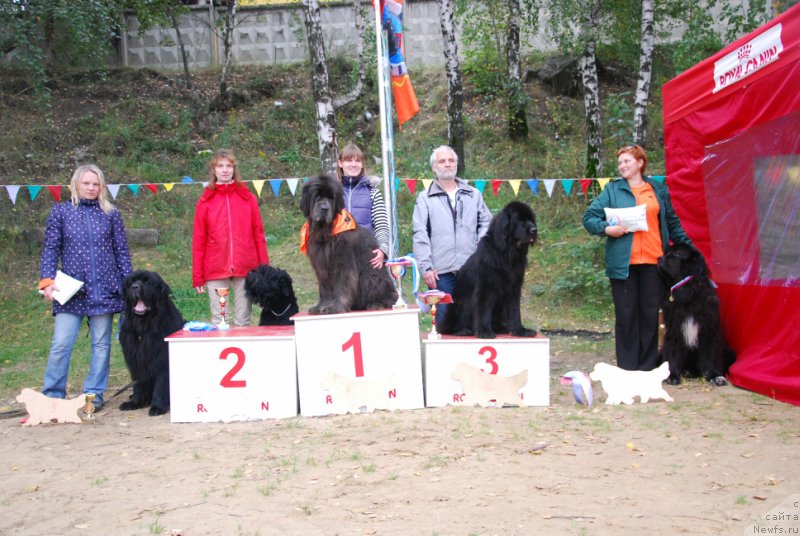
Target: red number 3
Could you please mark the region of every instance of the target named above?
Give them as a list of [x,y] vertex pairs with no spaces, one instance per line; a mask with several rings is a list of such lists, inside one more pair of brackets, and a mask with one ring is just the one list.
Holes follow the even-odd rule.
[[497,352],[495,348],[490,346],[485,346],[479,350],[478,354],[489,354],[485,361],[491,365],[491,370],[487,373],[494,375],[498,374],[498,366],[496,362]]
[[243,367],[245,363],[245,354],[241,349],[234,347],[230,347],[223,350],[220,354],[219,358],[223,360],[227,359],[228,356],[232,354],[236,356],[237,361],[220,382],[220,385],[225,388],[242,388],[246,387],[246,380],[234,380],[233,378]]

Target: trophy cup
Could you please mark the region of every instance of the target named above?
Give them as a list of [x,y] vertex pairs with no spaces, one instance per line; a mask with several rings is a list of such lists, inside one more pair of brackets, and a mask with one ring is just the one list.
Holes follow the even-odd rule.
[[452,296],[449,294],[439,290],[431,290],[419,294],[420,299],[426,304],[431,305],[432,325],[431,331],[428,336],[428,340],[438,340],[440,336],[436,329],[436,308],[437,304],[448,304],[453,303]]
[[229,288],[217,288],[214,289],[216,293],[219,297],[220,309],[220,314],[221,318],[220,322],[217,327],[220,330],[226,330],[230,329],[230,325],[226,322],[226,311],[227,297],[229,294]]
[[407,266],[411,266],[412,263],[406,259],[393,259],[385,262],[385,264],[389,269],[391,275],[397,282],[397,288],[398,296],[397,300],[393,306],[393,309],[407,309],[407,303],[402,294],[402,279],[405,274]]
[[95,418],[94,415],[95,408],[93,402],[96,398],[96,394],[92,393],[85,393],[85,403],[83,409],[84,416],[84,420],[92,420]]

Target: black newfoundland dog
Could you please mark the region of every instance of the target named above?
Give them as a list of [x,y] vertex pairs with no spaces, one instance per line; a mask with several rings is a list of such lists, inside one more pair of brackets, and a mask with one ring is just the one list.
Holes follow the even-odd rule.
[[245,282],[245,291],[248,299],[262,307],[259,323],[260,326],[277,325],[289,325],[293,324],[291,317],[300,311],[293,288],[291,276],[285,270],[267,265],[262,265],[248,272]]
[[706,262],[701,253],[693,246],[683,243],[675,243],[658,262],[658,268],[667,289],[662,305],[666,329],[662,348],[661,359],[669,363],[670,373],[667,382],[672,385],[680,384],[682,375],[697,377],[702,375],[705,379],[718,386],[727,384],[725,376],[729,367],[735,361],[735,355],[725,344],[720,318],[720,303],[710,279]]
[[307,254],[318,281],[319,302],[308,310],[310,314],[334,314],[357,310],[371,310],[391,308],[397,296],[393,282],[387,270],[373,268],[369,261],[378,245],[372,233],[368,229],[356,227],[350,216],[345,216],[344,209],[343,187],[337,179],[324,175],[307,180],[303,188],[300,205],[303,214],[307,220]]
[[440,330],[443,334],[474,335],[480,338],[493,338],[499,333],[510,333],[515,336],[534,337],[538,332],[523,327],[520,311],[521,291],[526,268],[528,248],[535,243],[537,236],[535,213],[527,204],[514,200],[506,206],[493,219],[486,234],[479,242],[476,250],[458,272],[452,304],[447,307]]
[[120,341],[125,361],[133,381],[133,392],[129,400],[121,404],[120,410],[127,411],[149,406],[149,415],[154,416],[166,413],[170,405],[168,343],[164,341],[165,337],[181,329],[184,323],[182,316],[171,299],[169,287],[157,273],[148,271],[138,270],[130,274],[123,283],[124,317],[120,332]]

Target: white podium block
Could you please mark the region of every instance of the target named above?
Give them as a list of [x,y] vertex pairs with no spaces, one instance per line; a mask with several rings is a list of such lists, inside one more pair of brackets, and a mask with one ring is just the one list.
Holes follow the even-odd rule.
[[305,416],[316,416],[383,409],[414,409],[424,407],[419,331],[418,308],[411,307],[406,309],[352,312],[332,315],[311,315],[304,313],[294,316],[296,340],[298,385],[300,400],[300,413]]
[[293,326],[240,327],[224,331],[191,332],[179,331],[165,338],[169,345],[170,381],[170,410],[172,422],[224,422],[293,417],[297,415],[296,363]]
[[[425,358],[425,390],[427,407],[439,407],[447,405],[464,405],[483,404],[481,393],[466,393],[464,386],[476,385],[471,379],[484,373],[500,378],[499,382],[493,380],[477,382],[482,384],[488,382],[490,391],[494,383],[501,392],[510,383],[518,387],[519,405],[534,406],[549,406],[550,384],[549,339],[540,336],[535,338],[524,338],[501,335],[494,339],[442,335],[439,339],[429,340],[426,335],[423,339]],[[522,371],[527,371],[527,381],[521,385],[525,375]]]

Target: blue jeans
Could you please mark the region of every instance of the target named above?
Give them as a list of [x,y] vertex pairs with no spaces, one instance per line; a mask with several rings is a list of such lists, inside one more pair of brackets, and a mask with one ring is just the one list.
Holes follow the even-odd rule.
[[[452,295],[455,289],[456,283],[456,274],[452,272],[448,273],[438,273],[437,289]],[[436,314],[436,322],[438,326],[443,320],[447,305],[437,305]]]
[[[65,398],[71,354],[79,333],[84,316],[67,313],[55,314],[54,333],[43,384],[43,394],[50,397]],[[96,394],[95,405],[102,405],[103,395],[108,385],[110,361],[110,350],[113,314],[88,316],[91,338],[91,359],[89,371],[85,379],[82,392]]]

